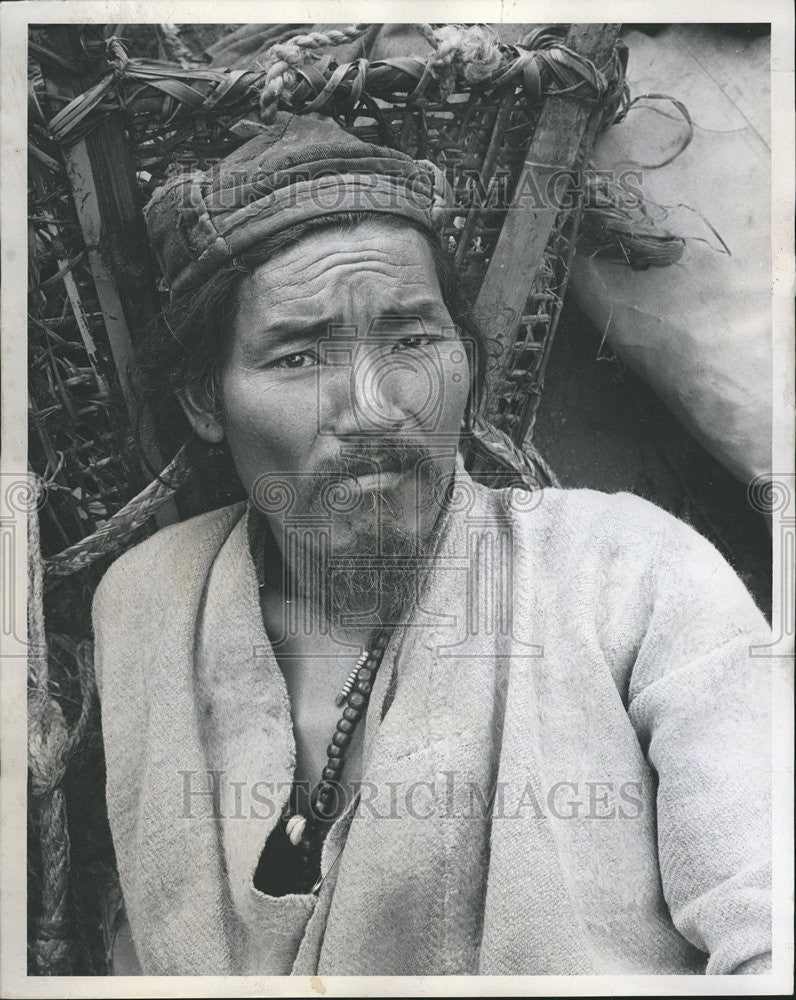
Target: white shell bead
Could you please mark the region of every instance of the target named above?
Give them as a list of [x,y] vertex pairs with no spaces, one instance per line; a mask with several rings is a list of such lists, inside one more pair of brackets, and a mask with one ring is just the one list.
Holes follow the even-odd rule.
[[294,815],[288,821],[286,825],[286,832],[292,844],[296,846],[300,843],[306,824],[306,818],[299,815]]

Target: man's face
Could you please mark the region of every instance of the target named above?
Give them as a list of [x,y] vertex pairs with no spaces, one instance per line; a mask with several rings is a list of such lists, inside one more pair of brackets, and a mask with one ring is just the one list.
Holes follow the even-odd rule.
[[[278,542],[286,523],[298,515],[329,521],[332,551],[372,547],[373,536],[428,539],[454,466],[461,421],[470,385],[466,352],[443,302],[430,249],[417,231],[367,221],[350,232],[323,230],[306,237],[242,279],[221,384],[223,427],[240,479],[255,503],[266,512]],[[284,486],[294,501],[283,504],[275,490]]]

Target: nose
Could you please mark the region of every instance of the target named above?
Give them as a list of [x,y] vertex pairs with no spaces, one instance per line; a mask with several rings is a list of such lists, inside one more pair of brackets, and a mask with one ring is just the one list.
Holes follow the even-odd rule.
[[398,432],[412,421],[412,409],[411,362],[400,354],[393,354],[383,345],[371,343],[361,343],[355,348],[353,362],[348,371],[349,392],[348,409],[348,418],[356,433],[373,433]]
[[396,433],[410,429],[417,431],[423,427],[436,379],[428,370],[428,359],[417,352],[396,352],[391,349],[391,343],[372,341],[352,343],[348,363],[339,367],[334,377],[334,399],[329,401],[335,410],[327,415],[338,437],[360,434],[375,434]]

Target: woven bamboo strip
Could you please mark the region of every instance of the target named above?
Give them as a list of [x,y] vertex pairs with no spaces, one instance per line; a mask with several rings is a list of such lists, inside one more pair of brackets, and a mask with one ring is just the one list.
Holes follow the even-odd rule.
[[[556,176],[572,170],[578,157],[584,154],[582,143],[592,116],[602,117],[602,110],[574,96],[559,94],[547,99],[526,157],[522,172],[475,305],[476,320],[488,326],[500,359],[488,376],[487,416],[494,418],[501,394],[499,388],[511,366],[513,345],[528,298],[544,258],[544,253],[562,206],[555,198],[555,185],[550,183]],[[619,25],[574,25],[567,38],[567,46],[599,64],[606,62],[618,35]],[[541,192],[541,200],[529,197],[530,192]]]

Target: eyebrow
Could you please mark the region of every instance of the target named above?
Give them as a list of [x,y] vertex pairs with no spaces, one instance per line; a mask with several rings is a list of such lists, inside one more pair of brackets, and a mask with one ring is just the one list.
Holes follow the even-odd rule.
[[[267,323],[257,330],[254,336],[263,339],[268,347],[277,347],[289,344],[297,340],[309,340],[314,333],[317,338],[328,334],[329,328],[333,326],[347,326],[341,314],[335,310],[324,315],[286,313],[268,319]],[[426,319],[438,313],[448,312],[441,299],[422,296],[415,296],[407,302],[403,302],[375,313],[371,320],[383,318],[395,318],[410,320],[415,317]],[[253,351],[261,350],[262,344],[258,345]]]

